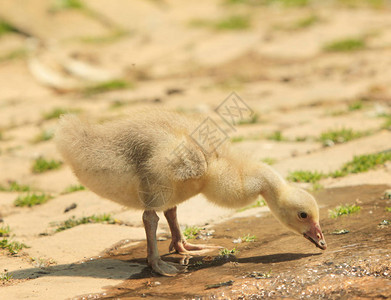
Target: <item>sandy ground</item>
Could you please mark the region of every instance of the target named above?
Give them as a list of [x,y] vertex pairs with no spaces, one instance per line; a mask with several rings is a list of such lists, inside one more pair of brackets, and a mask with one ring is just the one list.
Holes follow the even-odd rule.
[[[145,271],[145,261],[124,260],[107,257],[110,251],[138,249],[145,239],[140,212],[132,211],[99,197],[87,190],[64,193],[65,189],[78,183],[68,166],[40,173],[33,173],[32,166],[36,158],[62,160],[49,136],[57,126],[57,116],[48,116],[55,110],[75,112],[99,122],[130,116],[133,110],[146,105],[189,113],[200,113],[218,120],[215,109],[234,91],[258,117],[255,122],[235,126],[229,133],[234,147],[258,160],[268,160],[284,176],[298,170],[334,172],[357,155],[376,153],[391,150],[391,131],[384,125],[391,112],[391,7],[372,7],[361,0],[357,8],[335,1],[299,7],[252,5],[250,0],[235,4],[222,1],[198,1],[193,4],[181,1],[83,0],[81,8],[67,8],[65,4],[72,1],[38,1],[6,0],[0,2],[0,19],[13,27],[0,35],[0,185],[4,189],[0,193],[1,226],[10,228],[9,239],[29,246],[12,255],[6,250],[0,250],[0,299],[77,299],[85,295],[104,296],[133,275]],[[240,212],[223,209],[210,204],[200,195],[179,206],[180,225],[212,226],[241,217],[268,216],[266,207]],[[371,184],[391,185],[391,163],[387,162],[368,172],[320,180],[323,189]],[[10,181],[29,186],[32,191],[48,193],[54,198],[43,204],[31,207],[15,207],[14,200],[27,192],[9,190]],[[365,133],[363,137],[326,147],[318,140],[322,132],[344,128]],[[90,223],[56,233],[56,225],[74,216],[78,218],[110,213],[116,224]],[[357,51],[325,52],[325,46],[334,41],[349,38],[360,39],[365,45]],[[170,236],[167,224],[160,222],[159,233],[163,240]],[[268,138],[278,131],[284,137],[279,140]],[[227,24],[222,21],[237,15],[239,20]],[[37,138],[42,133],[49,135],[47,141]],[[64,213],[71,204],[76,204],[76,208]],[[313,189],[312,184],[303,184],[304,188]],[[326,234],[326,240],[333,240],[332,234]],[[274,247],[279,254],[283,248]],[[13,278],[3,279],[8,273]]]

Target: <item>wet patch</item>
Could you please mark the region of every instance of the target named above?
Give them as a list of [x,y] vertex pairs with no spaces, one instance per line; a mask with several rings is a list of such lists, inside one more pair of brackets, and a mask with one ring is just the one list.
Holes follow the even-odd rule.
[[[384,208],[391,205],[391,200],[383,197],[386,186],[365,186],[326,189],[318,192],[316,196],[321,206],[321,224],[328,246],[326,251],[319,250],[302,237],[293,234],[284,229],[272,215],[268,214],[264,217],[254,217],[235,219],[215,226],[213,237],[206,242],[219,245],[229,249],[236,248],[235,255],[219,255],[218,250],[212,251],[209,255],[189,257],[187,271],[175,277],[164,277],[154,274],[146,265],[146,243],[144,242],[135,247],[124,248],[108,253],[106,257],[146,266],[142,271],[117,286],[108,288],[105,294],[96,296],[103,299],[132,299],[147,298],[170,299],[194,299],[206,297],[244,299],[258,299],[264,297],[321,298],[334,299],[357,297],[384,298],[391,297],[391,226],[379,226],[383,220],[391,220],[391,213]],[[328,217],[328,210],[345,203],[357,203],[363,208],[357,213],[332,219]],[[173,254],[166,254],[170,240],[159,242],[159,248],[164,260],[179,263],[184,256]],[[256,241],[233,244],[234,240],[247,234],[256,235]],[[334,234],[342,230],[345,234]]]

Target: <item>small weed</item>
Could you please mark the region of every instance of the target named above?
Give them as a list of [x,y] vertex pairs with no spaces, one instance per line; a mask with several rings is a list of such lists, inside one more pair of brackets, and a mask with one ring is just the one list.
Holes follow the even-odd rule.
[[9,250],[7,251],[11,254],[16,254],[22,249],[27,247],[25,244],[13,241],[9,241],[8,239],[2,238],[4,239],[0,240],[0,249],[2,249]]
[[303,142],[307,141],[308,137],[304,136],[299,136],[295,138],[295,141],[298,142]]
[[272,165],[276,163],[276,159],[267,157],[265,159],[264,157],[261,161],[269,165]]
[[3,272],[5,273],[0,273],[0,281],[10,281],[13,277],[12,275],[7,272]]
[[33,143],[38,143],[50,140],[54,137],[54,132],[51,130],[43,130],[42,132],[35,136],[34,140],[33,138]]
[[93,223],[97,223],[114,224],[118,222],[116,220],[112,218],[110,214],[103,214],[101,215],[94,215],[86,217],[82,217],[78,219],[76,219],[74,215],[69,219],[59,224],[56,230],[56,232],[60,232],[74,227],[79,225]]
[[74,192],[83,190],[87,189],[82,185],[71,185],[67,187],[63,192],[63,194],[73,193]]
[[351,173],[358,173],[365,172],[369,170],[374,168],[379,165],[383,165],[386,162],[391,160],[391,153],[390,152],[386,153],[380,153],[364,155],[354,157],[353,160],[344,164],[341,169],[334,172],[328,175],[335,178],[345,176]]
[[189,24],[190,26],[195,27],[209,27],[218,30],[242,30],[246,29],[250,27],[250,21],[249,17],[247,17],[236,15],[234,15],[218,21],[207,20],[203,19],[198,19],[192,20]]
[[108,81],[100,83],[94,86],[89,87],[87,88],[83,91],[85,95],[92,95],[106,92],[116,90],[120,90],[125,89],[132,88],[135,86],[131,83],[123,80],[110,80],[112,81]]
[[237,137],[232,137],[231,140],[232,143],[236,143],[241,142],[245,140],[244,136],[235,136]]
[[67,109],[61,108],[55,108],[51,111],[46,113],[44,113],[43,118],[46,120],[56,119],[60,117],[62,115],[71,112]]
[[241,238],[242,241],[245,242],[254,242],[256,240],[256,236],[254,235],[250,236],[250,234],[248,234],[242,237]]
[[30,257],[32,265],[35,267],[40,268],[45,268],[56,264],[56,262],[52,259],[38,258]]
[[251,277],[257,279],[266,279],[271,277],[272,275],[272,270],[270,269],[267,273],[259,272],[254,271],[245,277]]
[[0,228],[0,237],[9,237],[10,229],[10,227],[8,226],[2,225]]
[[324,188],[323,185],[319,184],[321,183],[316,182],[314,183],[313,183],[312,187],[312,191],[318,191]]
[[215,28],[219,30],[242,30],[246,29],[250,27],[250,21],[248,17],[247,17],[236,15],[229,17],[225,19],[223,19],[215,23]]
[[188,239],[192,239],[196,238],[197,235],[201,229],[201,228],[194,226],[189,226],[191,227],[186,227],[183,233],[187,240]]
[[[391,207],[385,207],[385,209],[387,212],[391,212]],[[0,231],[1,233],[1,228]],[[1,235],[0,234],[0,236],[1,236]]]
[[13,50],[1,56],[0,57],[0,62],[4,61],[8,61],[16,59],[19,59],[27,57],[28,51],[24,48],[20,48]]
[[348,39],[337,40],[329,43],[324,46],[324,50],[330,52],[348,52],[361,50],[365,48],[366,46],[365,40],[361,38],[346,38]]
[[257,123],[259,119],[259,115],[256,113],[254,113],[251,117],[251,118],[246,120],[242,120],[238,122],[238,125],[255,124]]
[[289,181],[298,182],[303,182],[316,183],[323,178],[324,178],[327,176],[321,172],[316,172],[318,171],[313,172],[309,171],[295,171],[288,174],[287,178]]
[[319,139],[320,142],[322,142],[323,146],[331,146],[335,144],[344,143],[349,141],[355,139],[365,136],[369,134],[368,132],[356,132],[351,129],[347,129],[343,128],[344,129],[336,130],[332,130],[325,132],[322,133]]
[[348,109],[349,111],[353,111],[360,110],[363,108],[363,102],[360,100],[354,102],[349,104]]
[[293,29],[302,29],[310,27],[321,21],[320,20],[319,17],[315,15],[313,15],[299,20],[293,25]]
[[222,249],[220,249],[219,254],[219,256],[228,256],[232,255],[235,256],[235,253],[240,252],[235,248],[234,248],[231,250],[230,250],[226,248]]
[[39,194],[33,193],[32,194],[28,194],[24,196],[18,196],[16,200],[14,201],[14,205],[18,207],[22,207],[26,206],[31,207],[33,206],[42,204],[53,198],[52,196],[44,193]]
[[391,114],[388,114],[381,116],[385,118],[384,124],[383,122],[382,129],[384,129],[391,130]]
[[281,141],[287,140],[286,139],[286,137],[285,139],[280,131],[275,131],[274,133],[268,136],[267,137],[268,140]]
[[226,4],[232,5],[239,4],[251,5],[255,6],[260,5],[278,5],[286,7],[302,7],[306,6],[310,4],[311,0],[225,0]]
[[253,208],[266,206],[266,203],[264,199],[260,199],[258,200],[253,204],[247,206],[243,208],[237,210],[237,212],[241,212],[246,210],[249,209]]
[[0,36],[9,33],[18,32],[18,30],[11,24],[5,21],[0,19]]
[[54,5],[52,9],[55,10],[60,10],[77,9],[84,9],[85,7],[81,0],[56,0]]
[[129,32],[122,30],[115,30],[110,33],[106,35],[102,36],[92,37],[85,37],[80,40],[83,42],[93,44],[104,44],[113,42],[118,40],[130,34],[129,33]]
[[335,218],[339,217],[343,215],[347,215],[358,212],[361,210],[361,207],[354,204],[352,205],[342,205],[338,206],[334,209],[333,210],[329,210],[329,217],[331,218]]
[[42,173],[50,170],[54,170],[60,168],[63,163],[61,161],[53,160],[47,160],[41,157],[38,157],[34,162],[32,168],[33,173]]
[[8,186],[6,187],[0,185],[0,191],[15,192],[13,191],[22,192],[26,192],[31,190],[30,186],[20,184],[15,181],[9,181],[8,184]]

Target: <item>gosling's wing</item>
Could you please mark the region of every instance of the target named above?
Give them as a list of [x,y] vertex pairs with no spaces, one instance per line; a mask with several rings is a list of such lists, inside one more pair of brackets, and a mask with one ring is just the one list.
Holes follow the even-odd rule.
[[153,156],[150,162],[153,169],[165,177],[175,181],[182,181],[199,178],[204,175],[207,169],[207,162],[204,154],[198,145],[188,137],[183,137],[172,140],[167,143],[162,143],[161,147],[157,148],[158,154]]

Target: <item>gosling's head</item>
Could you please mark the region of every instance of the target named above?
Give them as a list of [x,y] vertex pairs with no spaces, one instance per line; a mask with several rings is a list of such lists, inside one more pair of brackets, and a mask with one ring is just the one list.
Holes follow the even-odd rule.
[[286,226],[293,231],[303,236],[315,244],[315,246],[323,250],[327,248],[326,242],[319,224],[319,209],[314,197],[307,192],[299,188],[293,186],[287,185],[279,195],[280,204],[277,212],[276,213],[279,220]]

